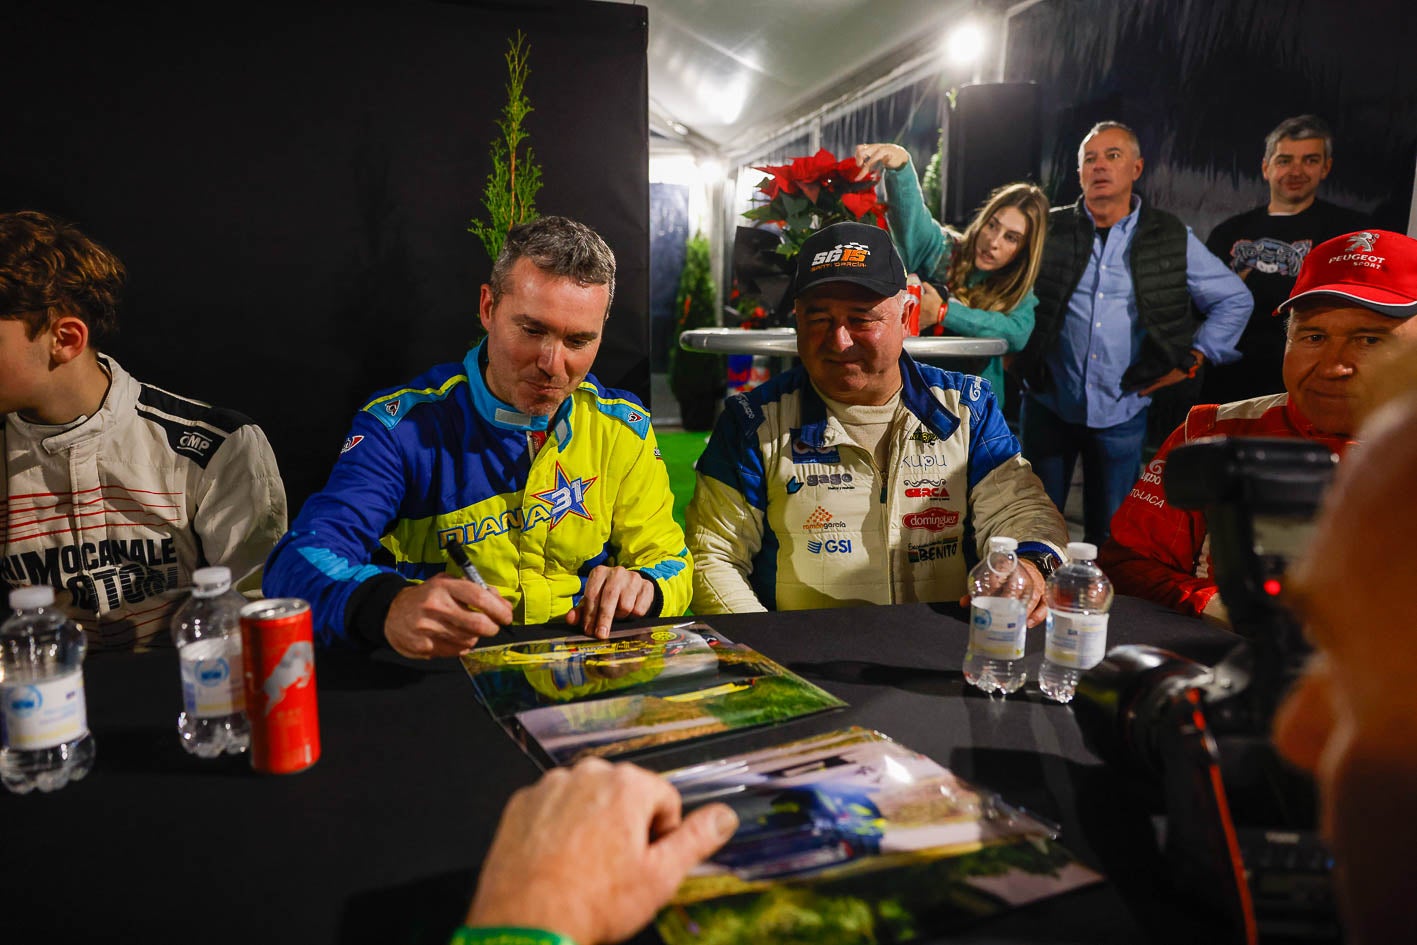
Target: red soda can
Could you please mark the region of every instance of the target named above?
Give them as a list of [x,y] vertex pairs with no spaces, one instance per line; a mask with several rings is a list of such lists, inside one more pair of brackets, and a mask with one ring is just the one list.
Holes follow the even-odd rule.
[[910,297],[907,301],[905,334],[909,336],[920,336],[920,310],[923,288],[922,282],[916,274],[910,274],[907,278],[907,291]]
[[248,603],[240,611],[246,708],[251,730],[250,757],[253,769],[265,773],[296,773],[313,765],[320,757],[320,749],[311,610],[308,602],[294,598],[272,598]]

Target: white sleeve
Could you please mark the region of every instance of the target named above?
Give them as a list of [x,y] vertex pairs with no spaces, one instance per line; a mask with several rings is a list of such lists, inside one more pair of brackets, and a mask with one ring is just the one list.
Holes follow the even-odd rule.
[[227,566],[231,571],[234,585],[244,590],[247,586],[257,587],[266,557],[287,528],[287,497],[272,449],[263,431],[254,424],[246,424],[228,437],[211,459],[199,484],[193,523],[204,557],[209,564]]
[[693,560],[693,614],[765,612],[766,608],[756,596],[747,579],[754,557],[761,548],[763,529],[763,513],[752,507],[741,493],[718,479],[698,473],[694,495],[685,512],[687,540]]

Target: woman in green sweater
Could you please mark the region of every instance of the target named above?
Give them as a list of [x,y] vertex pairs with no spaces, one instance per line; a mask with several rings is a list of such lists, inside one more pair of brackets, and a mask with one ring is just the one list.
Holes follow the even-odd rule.
[[[907,270],[923,279],[920,319],[920,333],[1003,338],[1011,355],[1024,347],[1033,329],[1037,300],[1032,289],[1040,265],[1049,204],[1041,189],[1029,183],[1013,183],[996,189],[962,235],[935,222],[927,210],[909,154],[897,144],[858,144],[855,157],[864,172],[873,165],[883,165],[889,229]],[[979,374],[990,382],[1002,408],[1004,397],[1003,359],[993,356]]]

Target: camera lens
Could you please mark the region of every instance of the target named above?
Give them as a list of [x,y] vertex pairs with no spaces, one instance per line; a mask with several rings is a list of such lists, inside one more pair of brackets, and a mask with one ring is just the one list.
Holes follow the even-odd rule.
[[1080,677],[1074,702],[1074,713],[1089,748],[1106,762],[1135,766],[1152,775],[1161,775],[1161,760],[1156,741],[1168,714],[1182,692],[1199,684],[1210,674],[1209,668],[1172,652],[1152,646],[1129,645],[1112,648],[1102,661]]

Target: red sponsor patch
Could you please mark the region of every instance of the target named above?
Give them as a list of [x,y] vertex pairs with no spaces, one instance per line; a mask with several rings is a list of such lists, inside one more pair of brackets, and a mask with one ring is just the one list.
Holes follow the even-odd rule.
[[364,435],[353,435],[346,438],[340,451],[341,455],[358,445],[364,439]]
[[959,511],[937,508],[933,508],[918,512],[905,515],[902,520],[904,527],[912,529],[924,529],[932,531],[940,531],[957,525],[960,515]]
[[940,487],[921,486],[919,487],[909,487],[905,489],[905,496],[912,498],[930,498],[949,499],[949,494],[946,488]]

